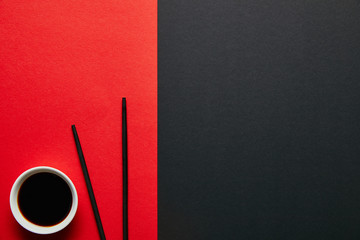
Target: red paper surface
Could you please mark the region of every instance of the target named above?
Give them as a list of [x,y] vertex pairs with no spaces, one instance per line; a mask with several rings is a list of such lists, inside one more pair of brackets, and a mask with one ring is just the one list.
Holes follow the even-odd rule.
[[[129,203],[129,236],[131,240],[157,239],[157,58],[157,22],[156,1],[142,0],[131,1],[99,0],[85,1],[81,0],[65,1],[21,1],[7,0],[0,2],[0,140],[1,147],[0,239],[99,239],[99,237],[71,131],[71,125],[75,123],[80,138],[107,239],[122,239],[122,181],[121,136],[121,99],[126,96],[128,111]],[[30,168],[42,165],[54,167],[62,171],[72,179],[78,191],[79,205],[77,213],[73,221],[64,231],[48,236],[38,236],[22,229],[12,216],[9,205],[9,195],[13,182],[24,171]]]

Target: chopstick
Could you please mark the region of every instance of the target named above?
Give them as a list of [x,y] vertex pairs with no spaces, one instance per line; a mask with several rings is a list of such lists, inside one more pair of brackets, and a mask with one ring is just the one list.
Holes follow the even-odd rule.
[[94,193],[92,187],[89,175],[82,150],[80,143],[80,141],[76,130],[75,125],[72,125],[72,129],[76,145],[77,150],[79,157],[81,165],[81,166],[85,180],[89,195],[91,203],[95,218],[98,230],[100,237],[101,240],[105,240],[106,239],[101,221],[100,216],[96,202]]
[[122,146],[123,168],[123,240],[128,240],[128,164],[127,145],[127,117],[126,102],[126,98],[122,98]]

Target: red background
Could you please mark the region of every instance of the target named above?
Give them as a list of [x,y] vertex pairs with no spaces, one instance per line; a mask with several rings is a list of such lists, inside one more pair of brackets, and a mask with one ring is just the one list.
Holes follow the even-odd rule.
[[[0,1],[0,142],[1,146],[0,239],[99,239],[95,222],[71,131],[71,125],[75,123],[80,138],[107,239],[122,239],[121,98],[127,97],[128,115],[129,185],[129,239],[157,239],[157,73],[156,68],[157,54],[157,22],[156,1],[141,0],[131,1],[100,0],[84,1],[11,1]],[[50,236],[37,236],[22,229],[12,216],[9,205],[9,195],[13,182],[24,171],[30,168],[42,165],[54,167],[62,171],[70,177],[76,186],[79,197],[79,208],[73,221],[65,230]]]

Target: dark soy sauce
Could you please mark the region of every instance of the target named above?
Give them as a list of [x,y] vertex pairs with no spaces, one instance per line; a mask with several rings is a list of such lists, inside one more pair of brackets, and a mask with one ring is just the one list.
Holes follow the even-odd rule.
[[21,212],[26,219],[35,224],[42,226],[50,226],[58,224],[67,217],[72,205],[72,196],[70,188],[62,178],[52,173],[38,173],[31,176],[24,182],[20,188],[18,196],[18,204]]

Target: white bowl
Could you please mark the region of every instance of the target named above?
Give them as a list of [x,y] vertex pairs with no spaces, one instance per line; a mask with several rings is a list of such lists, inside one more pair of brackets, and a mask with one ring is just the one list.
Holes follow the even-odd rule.
[[[75,186],[74,185],[68,176],[67,176],[62,172],[54,168],[45,166],[40,166],[29,169],[21,174],[16,180],[13,185],[11,190],[10,197],[10,207],[13,215],[17,222],[23,227],[29,231],[39,234],[49,234],[57,232],[63,229],[71,222],[74,217],[77,210],[78,204],[78,198]],[[43,172],[52,173],[62,178],[68,185],[71,191],[72,197],[72,206],[69,213],[65,219],[59,223],[55,225],[49,226],[43,226],[37,225],[31,222],[24,217],[21,213],[18,204],[18,196],[19,190],[24,181],[32,175]]]

